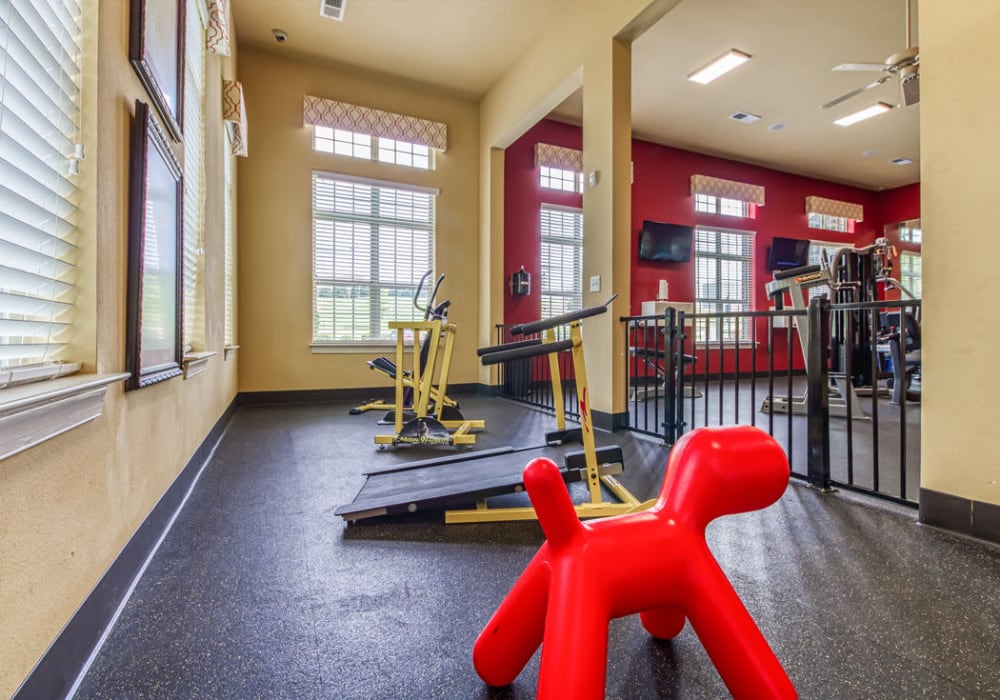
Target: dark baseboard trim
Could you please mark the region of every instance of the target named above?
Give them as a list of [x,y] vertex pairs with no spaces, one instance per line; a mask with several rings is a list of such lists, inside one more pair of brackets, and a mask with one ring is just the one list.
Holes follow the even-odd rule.
[[[362,402],[378,399],[390,402],[394,400],[394,389],[389,385],[375,388],[319,389],[301,390],[240,392],[236,399],[237,405],[256,406],[283,404],[304,404],[346,400]],[[448,396],[476,394],[481,394],[483,385],[476,383],[465,383],[461,384],[448,384],[447,391]]]
[[994,543],[1000,544],[1000,505],[990,504],[936,491],[921,488],[919,496],[919,520],[924,523]]
[[591,415],[594,428],[610,432],[614,432],[629,427],[629,416],[628,412],[614,413],[609,413],[593,410]]
[[191,458],[141,524],[94,588],[82,603],[15,693],[12,700],[32,700],[36,698],[64,698],[71,691],[125,598],[129,593],[134,582],[185,500],[188,493],[222,436],[236,408],[235,399],[217,420]]

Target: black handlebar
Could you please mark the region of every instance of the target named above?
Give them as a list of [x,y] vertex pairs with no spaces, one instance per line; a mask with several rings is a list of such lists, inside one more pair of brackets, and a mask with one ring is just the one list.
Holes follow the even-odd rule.
[[533,342],[529,341],[522,343],[512,343],[505,346],[496,346],[502,349],[487,353],[481,355],[481,361],[483,365],[490,365],[499,363],[504,361],[530,357],[572,349],[573,345],[573,340],[563,340],[550,343]]
[[504,350],[541,345],[542,341],[539,337],[534,339],[526,340],[492,346],[483,347],[477,349],[477,355],[482,356]]
[[427,279],[432,274],[432,270],[428,270],[421,278],[415,291],[413,299],[414,306],[424,313],[424,321],[439,317],[439,312],[444,310],[443,308],[434,306],[434,300],[441,285],[444,278],[443,274],[438,277],[429,295],[425,306],[420,306],[420,294]]
[[612,302],[617,298],[617,293],[602,305],[586,308],[579,311],[571,312],[532,322],[512,326],[510,330],[511,335],[518,335],[534,333],[551,328],[605,313]]

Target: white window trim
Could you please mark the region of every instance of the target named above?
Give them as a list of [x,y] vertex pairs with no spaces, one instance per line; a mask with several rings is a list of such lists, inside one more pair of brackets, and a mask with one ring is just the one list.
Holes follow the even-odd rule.
[[[755,311],[755,300],[753,291],[754,273],[754,266],[756,261],[755,248],[757,232],[752,230],[699,224],[695,228],[692,250],[692,262],[697,265],[697,233],[699,229],[721,233],[736,234],[745,236],[751,239],[750,249],[751,253],[749,258],[743,261],[747,263],[750,275],[750,280],[748,287],[747,311]],[[738,334],[736,338],[722,339],[723,346],[752,347],[756,341],[752,339],[754,334],[752,318],[738,320],[738,327],[748,326],[748,337],[742,337]],[[719,345],[721,339],[697,340],[697,325],[693,337],[696,345],[708,343],[709,347]],[[695,298],[694,302],[696,314],[700,313],[697,295],[697,266],[695,272]],[[726,258],[715,255],[707,256],[717,260]],[[707,303],[725,303],[711,301],[703,300]],[[707,332],[707,322],[704,327]],[[704,312],[711,315],[713,312]]]
[[[308,346],[313,354],[355,354],[361,352],[395,352],[396,344],[384,340],[362,341],[340,341],[320,342],[310,339]],[[342,181],[352,182],[377,187],[386,187],[394,189],[412,191],[437,197],[440,193],[439,188],[368,177],[345,174],[331,171],[317,169],[312,171],[312,178],[318,175],[332,178]],[[404,347],[413,347],[412,338],[404,337]],[[315,280],[311,279],[313,290],[309,293],[314,297]],[[436,224],[435,220],[435,244],[436,242]]]
[[108,386],[130,377],[128,373],[81,374],[4,389],[0,394],[0,461],[21,452],[101,416],[103,412],[103,402]]

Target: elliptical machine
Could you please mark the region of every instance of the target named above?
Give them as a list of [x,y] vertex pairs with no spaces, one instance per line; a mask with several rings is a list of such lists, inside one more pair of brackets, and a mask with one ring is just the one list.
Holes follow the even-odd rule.
[[[444,279],[443,274],[438,277],[423,306],[420,299],[423,288],[432,271],[428,270],[422,277],[414,293],[413,300],[414,306],[423,313],[424,321],[440,320],[443,324],[447,322],[447,311],[451,303],[449,299],[435,306],[436,295]],[[432,385],[428,391],[428,409],[433,411],[440,406],[442,418],[451,421],[463,421],[458,402],[440,392],[438,386]],[[369,411],[387,411],[378,422],[381,426],[395,423],[397,405],[380,399],[372,399],[349,410],[349,414],[356,415]],[[415,417],[413,372],[404,369],[402,379],[404,389],[402,405],[403,421],[409,421]],[[370,369],[380,371],[395,382],[397,369],[396,362],[386,356],[380,356],[366,362]],[[428,333],[424,335],[420,346],[419,369],[422,374],[426,368],[431,342],[439,342],[439,338]],[[446,383],[448,378],[445,374],[441,379]]]

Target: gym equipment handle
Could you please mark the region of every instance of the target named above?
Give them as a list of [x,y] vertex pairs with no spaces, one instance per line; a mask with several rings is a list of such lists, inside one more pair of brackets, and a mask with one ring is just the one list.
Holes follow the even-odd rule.
[[[520,346],[512,348],[498,350],[482,355],[481,360],[483,365],[497,364],[504,361],[541,355],[572,349],[573,345],[573,340],[564,340],[548,343],[540,343],[532,345],[525,345],[520,343],[510,344]],[[502,348],[505,346],[497,346]]]
[[587,308],[575,312],[571,312],[532,322],[512,326],[510,330],[511,335],[518,335],[534,333],[551,328],[605,313],[609,305],[617,298],[617,294],[611,297],[605,304]]
[[477,355],[481,356],[499,351],[531,346],[540,345],[543,341],[539,338],[532,339],[493,346],[482,347],[477,349]]

